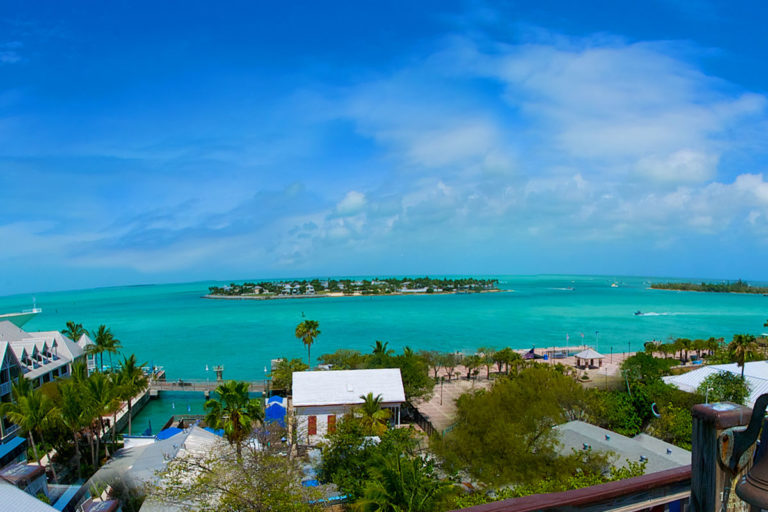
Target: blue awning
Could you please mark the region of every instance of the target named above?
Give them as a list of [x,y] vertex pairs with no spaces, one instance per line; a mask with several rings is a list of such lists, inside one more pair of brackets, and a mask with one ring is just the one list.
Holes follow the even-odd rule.
[[26,443],[26,439],[22,437],[15,437],[7,442],[0,445],[0,459],[1,459],[15,450]]
[[174,427],[170,427],[166,429],[159,432],[156,437],[157,440],[164,440],[174,436],[182,432],[182,430],[178,428]]

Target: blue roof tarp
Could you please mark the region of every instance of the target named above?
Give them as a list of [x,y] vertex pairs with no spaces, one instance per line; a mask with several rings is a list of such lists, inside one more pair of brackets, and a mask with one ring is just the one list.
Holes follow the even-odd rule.
[[203,429],[214,434],[218,436],[223,437],[224,435],[224,429],[214,429],[210,427],[206,427]]
[[168,439],[182,432],[182,430],[176,427],[170,427],[166,429],[159,432],[156,437],[157,440],[163,440]]
[[274,397],[270,397],[267,401],[267,404],[270,405],[274,403],[283,404],[284,398],[283,398],[279,396],[272,396]]

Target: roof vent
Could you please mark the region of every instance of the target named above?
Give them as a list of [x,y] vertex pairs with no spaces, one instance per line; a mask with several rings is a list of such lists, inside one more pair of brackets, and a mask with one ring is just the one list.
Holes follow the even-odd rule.
[[608,441],[610,440],[610,435],[606,434],[605,436],[605,440]]
[[352,384],[348,382],[346,386],[347,392],[354,392],[354,388]]
[[667,455],[671,455],[672,454],[672,450],[669,448],[667,448],[666,451]]
[[644,462],[648,460],[645,456],[641,455],[640,458],[640,462]]

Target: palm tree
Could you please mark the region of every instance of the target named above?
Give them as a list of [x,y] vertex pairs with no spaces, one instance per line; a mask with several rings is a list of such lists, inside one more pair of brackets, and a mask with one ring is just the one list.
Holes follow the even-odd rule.
[[355,503],[355,510],[366,512],[396,511],[401,512],[432,512],[443,509],[443,500],[452,490],[452,484],[441,479],[436,471],[434,462],[419,456],[408,457],[393,453],[389,453],[376,459],[371,469],[371,477],[365,487],[363,496]]
[[205,421],[211,428],[224,430],[224,434],[229,443],[236,446],[237,457],[240,461],[242,444],[251,434],[256,423],[264,420],[264,410],[260,400],[250,398],[248,392],[248,383],[240,381],[229,381],[218,386],[215,391],[219,398],[206,400],[204,406],[207,411]]
[[100,367],[103,368],[103,355],[105,352],[109,354],[110,362],[110,370],[112,367],[112,354],[117,354],[122,347],[121,342],[115,338],[111,330],[104,325],[100,325],[95,333],[94,344],[88,347],[87,352],[90,354],[98,355],[100,358]]
[[490,379],[490,370],[494,363],[495,348],[490,347],[479,347],[478,351],[482,358],[482,363],[485,367],[487,372],[487,379],[491,380]]
[[382,401],[382,397],[380,394],[375,397],[370,392],[366,395],[359,395],[364,402],[357,410],[357,414],[364,429],[369,435],[381,436],[387,429],[387,421],[390,415],[390,411],[381,407]]
[[84,384],[73,378],[61,381],[59,385],[59,390],[61,398],[58,410],[58,419],[63,426],[69,430],[73,437],[75,449],[75,459],[77,464],[78,480],[81,476],[81,454],[79,444],[80,432],[92,422],[93,418],[91,411],[92,409],[87,402],[88,397],[84,390]]
[[376,340],[372,351],[372,355],[369,367],[374,368],[380,368],[389,366],[389,358],[395,352],[388,348],[388,342],[384,342]]
[[43,429],[53,424],[57,415],[56,409],[52,400],[38,389],[23,394],[20,390],[14,389],[15,402],[6,402],[0,406],[0,412],[7,417],[10,421],[19,426],[22,431],[27,434],[33,449],[34,457],[42,467],[35,440],[36,434],[42,442],[42,433]]
[[319,322],[312,320],[306,320],[299,324],[298,324],[295,330],[295,334],[296,338],[301,339],[304,344],[307,348],[308,354],[308,364],[311,369],[310,347],[321,333],[319,330]]
[[[103,416],[111,414],[119,404],[119,398],[114,382],[103,373],[95,373],[86,382],[86,391],[88,398],[92,405],[95,415],[98,419],[99,432],[96,438],[96,453],[98,458],[100,441],[106,430],[104,425]],[[105,442],[105,455],[109,456],[108,448]]]
[[758,346],[755,340],[755,336],[748,334],[736,334],[731,342],[728,346],[728,348],[740,368],[741,366],[741,376],[743,380],[744,378],[745,362],[749,357],[754,355],[758,350]]
[[87,330],[83,326],[82,324],[71,321],[66,321],[66,328],[61,331],[62,334],[71,340],[76,342],[85,334],[87,334]]
[[128,401],[128,434],[131,435],[132,431],[132,399],[138,394],[144,391],[148,385],[149,381],[143,370],[146,363],[138,364],[135,354],[131,354],[127,359],[124,356],[118,376],[120,382],[124,393],[122,398]]

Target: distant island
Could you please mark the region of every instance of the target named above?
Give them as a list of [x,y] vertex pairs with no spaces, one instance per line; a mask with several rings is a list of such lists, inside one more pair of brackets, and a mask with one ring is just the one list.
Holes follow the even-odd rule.
[[768,287],[755,287],[742,280],[733,282],[717,283],[690,283],[686,282],[666,283],[653,283],[649,286],[654,289],[707,292],[724,293],[739,293],[762,294],[768,294]]
[[498,279],[478,279],[472,278],[450,279],[435,279],[427,277],[418,278],[376,278],[371,280],[331,279],[322,280],[318,279],[306,280],[247,282],[241,284],[233,283],[223,287],[211,286],[205,298],[248,298],[256,299],[305,298],[351,296],[465,293],[475,293],[499,291],[497,287]]

